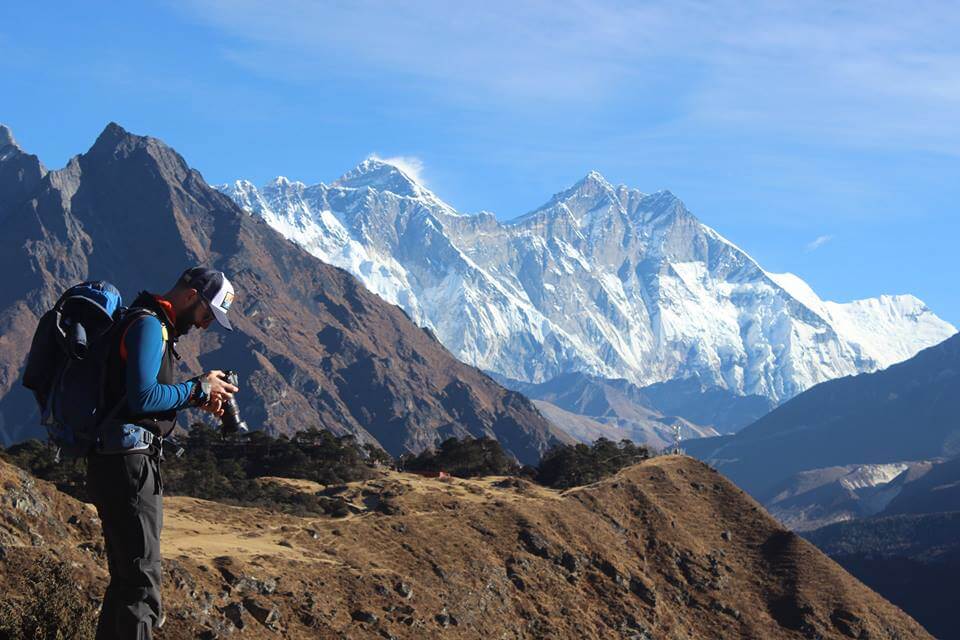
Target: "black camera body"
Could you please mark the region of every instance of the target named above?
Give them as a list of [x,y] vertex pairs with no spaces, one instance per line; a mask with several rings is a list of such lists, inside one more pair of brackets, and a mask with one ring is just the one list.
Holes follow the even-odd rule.
[[[239,406],[235,398],[231,398],[223,404],[223,413],[221,417],[221,431],[225,434],[234,434],[240,432],[246,433],[250,429],[240,416],[240,411]],[[234,371],[225,371],[223,378],[225,381],[235,386],[239,387],[239,379],[238,374]]]

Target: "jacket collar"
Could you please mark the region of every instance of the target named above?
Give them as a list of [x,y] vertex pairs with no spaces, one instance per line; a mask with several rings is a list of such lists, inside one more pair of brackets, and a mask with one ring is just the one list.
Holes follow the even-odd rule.
[[141,291],[131,306],[146,308],[154,311],[167,326],[175,341],[179,336],[176,327],[176,314],[171,302],[159,295]]

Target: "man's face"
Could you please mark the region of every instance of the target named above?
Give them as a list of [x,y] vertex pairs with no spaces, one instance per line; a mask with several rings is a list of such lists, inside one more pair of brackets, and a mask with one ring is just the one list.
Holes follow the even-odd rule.
[[177,315],[176,323],[178,332],[181,336],[187,334],[191,328],[195,327],[203,329],[207,329],[214,319],[214,316],[209,304],[197,293],[190,304]]

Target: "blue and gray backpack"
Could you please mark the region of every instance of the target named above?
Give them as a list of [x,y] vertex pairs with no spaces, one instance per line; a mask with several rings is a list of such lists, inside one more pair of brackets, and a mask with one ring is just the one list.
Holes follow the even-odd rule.
[[108,358],[115,332],[126,312],[118,288],[106,281],[88,281],[71,287],[64,292],[53,307],[41,317],[33,338],[23,379],[24,386],[32,390],[40,408],[42,424],[46,426],[50,440],[64,455],[83,456],[89,453],[96,442],[100,425],[116,414],[125,398],[115,407],[104,407]]

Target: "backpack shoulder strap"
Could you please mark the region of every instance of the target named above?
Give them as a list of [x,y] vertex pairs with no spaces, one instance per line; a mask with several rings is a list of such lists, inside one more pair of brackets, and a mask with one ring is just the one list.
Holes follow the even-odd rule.
[[132,325],[138,320],[144,317],[151,316],[160,321],[162,338],[165,345],[169,342],[169,333],[166,325],[159,317],[157,313],[149,309],[141,307],[134,307],[129,310],[121,322],[122,326],[119,337],[118,349],[121,362],[126,362],[127,356],[127,352],[125,342],[126,335]]
[[[159,319],[158,315],[152,310],[142,307],[134,307],[129,309],[120,322],[119,332],[117,347],[121,363],[125,363],[127,355],[124,340],[129,329],[138,319],[148,316],[152,316]],[[127,400],[127,395],[125,391],[108,413],[99,421],[102,424],[114,418],[119,412]],[[104,407],[110,362],[101,368],[100,395],[100,406]],[[166,344],[168,337],[166,326],[161,322],[163,339]]]

